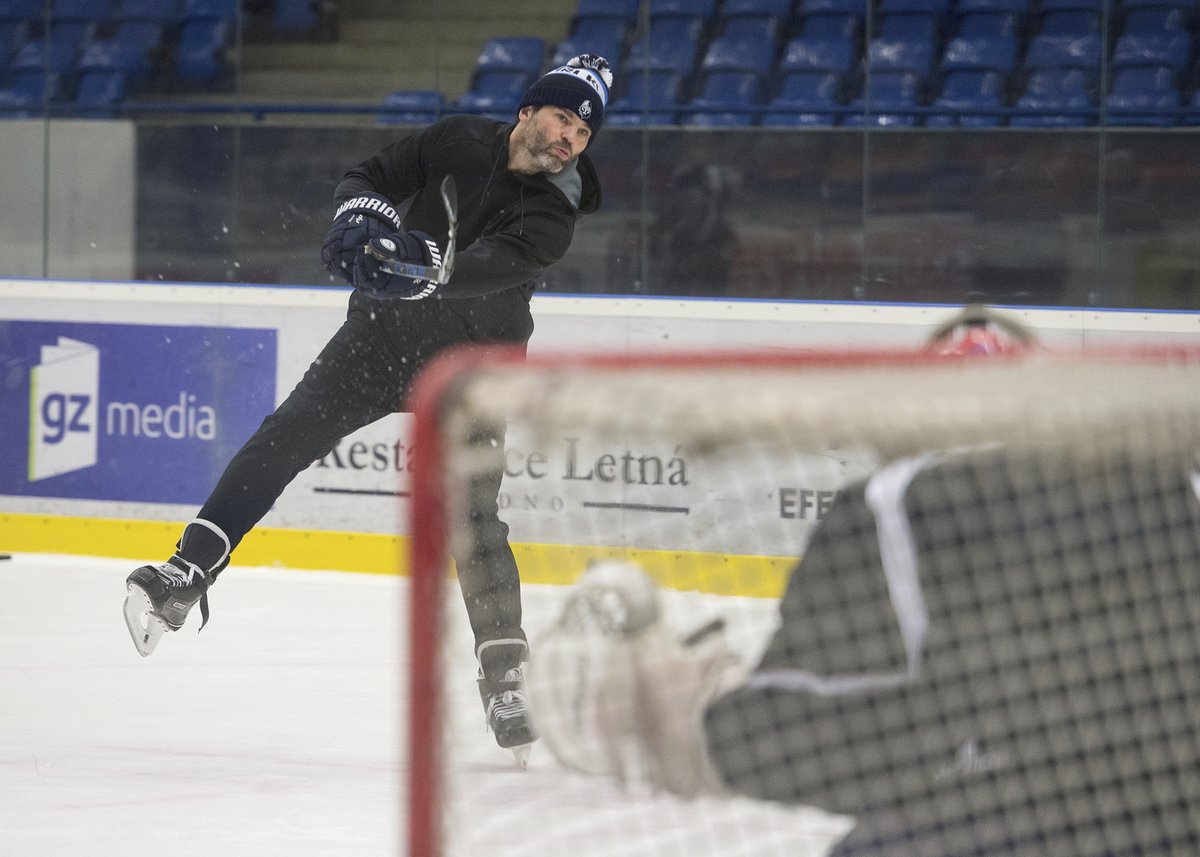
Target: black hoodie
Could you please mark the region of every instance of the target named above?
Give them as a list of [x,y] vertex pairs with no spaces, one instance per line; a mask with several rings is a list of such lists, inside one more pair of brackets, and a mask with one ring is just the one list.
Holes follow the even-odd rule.
[[[601,193],[594,168],[585,153],[560,176],[518,174],[507,170],[511,124],[475,116],[453,115],[385,147],[346,174],[334,193],[338,202],[364,191],[379,192],[399,208],[412,199],[404,218],[404,228],[425,231],[444,247],[448,228],[439,190],[443,176],[454,175],[459,205],[458,245],[453,276],[432,297],[438,299],[469,299],[487,296],[504,305],[518,298],[527,306],[536,278],[569,250],[577,215],[597,210]],[[460,315],[469,307],[456,305],[454,312]],[[356,292],[355,300],[371,299]]]

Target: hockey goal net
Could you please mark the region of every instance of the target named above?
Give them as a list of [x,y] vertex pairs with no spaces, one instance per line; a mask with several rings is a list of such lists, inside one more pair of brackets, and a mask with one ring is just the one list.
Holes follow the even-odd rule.
[[[806,353],[761,355],[519,356],[472,351],[441,361],[423,380],[416,402],[410,769],[407,853],[429,857],[457,854],[694,855],[1098,855],[1200,853],[1200,478],[1200,352],[1151,351],[950,359],[891,353]],[[477,511],[498,505],[520,573],[532,668],[538,668],[539,637],[558,626],[566,593],[589,564],[615,558],[643,570],[661,590],[661,622],[685,636],[717,616],[744,673],[701,699],[689,685],[695,738],[716,785],[679,796],[636,765],[675,765],[676,749],[656,755],[654,741],[672,743],[646,699],[615,700],[641,724],[600,738],[578,723],[580,740],[619,756],[625,740],[642,743],[617,780],[568,769],[539,741],[524,772],[488,736],[475,686],[474,646],[449,557],[469,555],[492,536],[476,531]],[[596,693],[671,694],[669,670],[603,685],[578,674],[597,661],[556,659],[554,680],[594,713]]]

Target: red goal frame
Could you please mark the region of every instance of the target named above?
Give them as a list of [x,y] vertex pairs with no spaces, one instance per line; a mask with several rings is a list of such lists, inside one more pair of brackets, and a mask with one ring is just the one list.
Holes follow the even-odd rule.
[[[468,345],[450,350],[434,358],[415,380],[404,409],[414,414],[414,454],[409,513],[410,541],[409,643],[410,649],[408,751],[407,832],[403,835],[410,857],[442,857],[442,834],[439,815],[442,780],[439,712],[442,699],[442,678],[438,669],[442,622],[441,609],[428,609],[429,604],[440,604],[447,565],[445,499],[441,480],[446,454],[439,431],[439,418],[447,397],[458,381],[476,369],[524,368],[534,370],[716,370],[734,368],[779,371],[834,368],[850,370],[874,367],[925,366],[957,361],[969,366],[980,360],[1017,362],[1030,358],[1032,351],[1004,355],[944,357],[922,349],[833,350],[829,348],[785,351],[711,350],[557,353],[526,354],[525,347]],[[1081,348],[1055,356],[1109,357],[1135,361],[1200,361],[1200,346],[1151,346],[1109,347]]]

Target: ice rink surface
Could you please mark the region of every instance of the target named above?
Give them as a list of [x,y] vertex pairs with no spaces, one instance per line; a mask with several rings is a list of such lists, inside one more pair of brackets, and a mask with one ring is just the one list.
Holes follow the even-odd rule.
[[[399,577],[233,567],[211,589],[212,621],[198,636],[198,609],[183,631],[165,637],[151,658],[137,655],[121,617],[125,578],[136,562],[22,553],[0,563],[0,854],[4,857],[111,857],[133,855],[227,855],[231,857],[368,857],[405,854],[407,580]],[[524,773],[487,733],[474,683],[473,657],[465,623],[449,631],[461,639],[448,676],[452,741],[449,854],[497,857],[623,855],[783,855],[805,857],[825,854],[847,822],[815,812],[723,798],[692,802],[620,789],[607,781],[564,772],[537,746]],[[561,588],[526,586],[526,627],[532,640],[555,615]],[[770,631],[770,603],[737,611],[746,625],[731,632],[760,637]]]

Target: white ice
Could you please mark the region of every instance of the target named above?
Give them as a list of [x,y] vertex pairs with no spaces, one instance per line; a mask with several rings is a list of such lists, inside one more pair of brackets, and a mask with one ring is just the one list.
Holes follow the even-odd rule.
[[[233,567],[211,591],[212,622],[197,635],[198,615],[144,660],[135,650],[120,614],[129,561],[20,553],[0,563],[0,855],[6,857],[139,857],[210,855],[237,857],[368,857],[406,854],[407,580],[398,577]],[[525,773],[494,743],[484,727],[465,625],[451,625],[450,634],[464,637],[447,676],[452,757],[448,854],[496,857],[624,855],[783,855],[805,857],[825,854],[847,823],[819,812],[728,799],[682,802],[666,796],[623,792],[609,781],[567,773],[536,747]],[[554,616],[559,588],[527,586],[523,595],[530,638]]]

